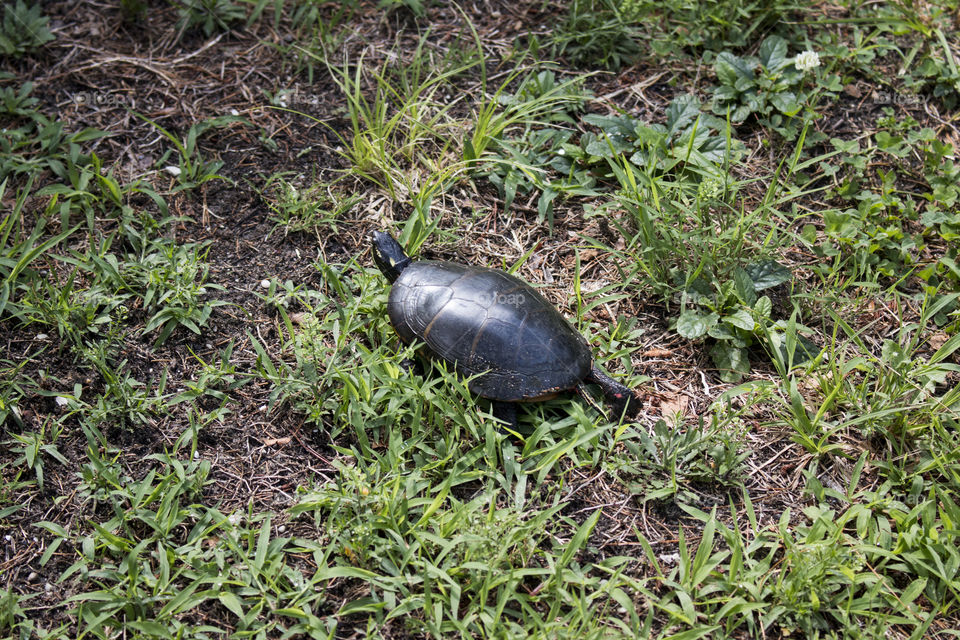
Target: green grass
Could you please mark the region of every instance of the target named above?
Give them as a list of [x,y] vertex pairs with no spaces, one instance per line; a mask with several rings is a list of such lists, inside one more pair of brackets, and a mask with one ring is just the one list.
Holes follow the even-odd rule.
[[[385,24],[421,30],[416,45],[399,36],[384,49],[348,47],[342,60],[332,55],[364,18],[350,3],[276,3],[271,29],[301,34],[298,60],[342,94],[341,111],[317,117],[271,109],[269,116],[336,127],[342,170],[312,172],[309,180],[283,169],[255,179],[227,165],[211,132],[246,131],[247,121],[225,115],[169,126],[143,116],[131,120],[165,144],[142,177],[102,160],[104,133],[49,114],[30,83],[0,76],[0,325],[11,346],[0,362],[0,534],[39,539],[23,556],[41,578],[0,584],[0,638],[330,638],[364,634],[403,637],[672,638],[948,636],[960,617],[960,369],[957,152],[933,127],[889,105],[861,136],[825,136],[822,117],[842,113],[842,86],[868,82],[923,98],[954,122],[958,84],[949,25],[930,22],[956,5],[837,6],[857,17],[822,23],[808,7],[780,4],[796,20],[770,35],[771,9],[751,2],[572,2],[551,42],[512,41],[496,54],[478,24],[438,46],[427,26],[437,8],[429,3],[386,3]],[[368,260],[362,231],[391,229],[411,251],[502,267],[534,279],[549,273],[565,313],[593,346],[598,364],[643,393],[648,407],[636,422],[619,423],[585,399],[567,396],[522,406],[517,437],[504,437],[485,402],[440,361],[410,368],[416,346],[400,346],[386,316],[387,282]],[[216,196],[242,189],[256,201],[268,249],[306,237],[323,251],[286,263],[291,270],[245,285],[226,276],[221,258],[240,246],[203,233],[186,217]],[[666,53],[683,64],[671,93],[620,106],[609,84],[636,82],[609,72]],[[212,34],[246,19],[253,30],[270,3],[182,2],[179,28]],[[0,48],[26,56],[48,41],[44,16],[20,2],[3,16],[24,15],[40,28],[34,41],[13,39],[2,22]],[[823,67],[805,76],[792,60],[803,50],[819,50]],[[668,26],[671,43],[645,25]]]

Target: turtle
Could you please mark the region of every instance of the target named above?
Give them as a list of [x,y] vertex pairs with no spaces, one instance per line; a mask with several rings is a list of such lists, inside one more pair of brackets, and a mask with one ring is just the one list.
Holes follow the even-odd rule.
[[606,375],[595,365],[592,352],[587,342],[551,303],[520,278],[500,270],[445,261],[413,260],[390,234],[374,230],[370,235],[374,263],[391,284],[387,306],[389,320],[401,340],[407,344],[420,343],[427,356],[444,361],[467,380],[472,393],[492,401],[493,415],[516,431],[517,425],[516,403],[546,400],[568,390],[581,390],[584,383],[598,384],[618,416],[634,419],[642,404],[630,389]]

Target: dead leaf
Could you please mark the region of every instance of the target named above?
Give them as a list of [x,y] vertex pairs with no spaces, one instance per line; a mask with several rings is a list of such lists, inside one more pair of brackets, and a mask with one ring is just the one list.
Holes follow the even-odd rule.
[[949,338],[946,333],[941,331],[931,335],[928,341],[930,348],[935,351],[939,349],[947,342]]
[[300,312],[290,314],[290,318],[293,324],[304,326],[315,319],[313,315],[309,313]]
[[582,262],[586,262],[591,261],[596,258],[600,254],[599,250],[595,249],[587,249],[580,252]]
[[642,356],[647,357],[669,357],[673,355],[672,350],[655,348],[646,351],[642,353]]

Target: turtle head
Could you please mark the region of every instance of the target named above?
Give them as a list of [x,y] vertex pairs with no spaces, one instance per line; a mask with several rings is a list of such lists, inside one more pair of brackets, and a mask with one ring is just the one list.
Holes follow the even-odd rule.
[[388,233],[373,231],[370,235],[372,246],[373,260],[386,278],[392,283],[398,278],[403,269],[411,263],[411,259],[405,254],[400,244]]

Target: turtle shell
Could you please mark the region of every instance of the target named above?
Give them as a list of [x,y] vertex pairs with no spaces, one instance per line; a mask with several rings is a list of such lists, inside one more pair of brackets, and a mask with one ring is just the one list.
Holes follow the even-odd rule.
[[452,364],[460,374],[467,377],[482,374],[469,382],[470,389],[480,396],[499,401],[538,400],[576,386],[590,373],[593,356],[585,340],[553,306],[524,281],[502,271],[439,261],[418,261],[407,266],[393,284],[388,301],[388,317],[401,339],[406,343],[423,342],[429,354]]

